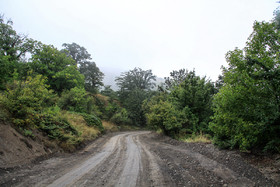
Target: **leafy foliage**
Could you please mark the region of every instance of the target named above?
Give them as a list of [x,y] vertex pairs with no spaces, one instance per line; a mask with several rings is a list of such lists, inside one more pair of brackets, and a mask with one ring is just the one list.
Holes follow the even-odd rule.
[[229,64],[228,68],[224,70],[224,85],[214,99],[214,112],[213,121],[211,124],[211,128],[214,133],[215,143],[223,147],[238,147],[243,150],[251,149],[257,147],[280,152],[280,141],[279,137],[280,131],[280,113],[279,109],[280,87],[280,76],[279,53],[280,47],[279,43],[280,39],[280,35],[274,23],[256,22],[254,25],[254,30],[250,37],[244,50],[236,49],[227,53],[226,57]]
[[[1,120],[9,120],[15,124],[17,129],[24,135],[34,138],[33,130],[37,129],[41,131],[65,150],[71,151],[75,150],[75,146],[79,145],[83,140],[90,140],[97,137],[97,135],[104,131],[102,124],[99,118],[92,113],[94,108],[94,98],[85,89],[85,77],[79,71],[75,61],[83,62],[91,56],[87,53],[80,52],[74,56],[74,61],[72,58],[73,53],[68,53],[59,51],[51,45],[46,45],[28,38],[24,35],[18,34],[12,27],[12,21],[8,21],[4,24],[4,18],[0,15],[0,89],[4,91],[0,93],[0,107],[1,105],[0,116]],[[83,124],[76,124],[69,113],[64,110],[69,110],[82,113],[74,116],[80,119],[80,117]],[[87,66],[83,68],[94,68],[99,71],[95,64],[90,63],[90,67]],[[23,59],[27,53],[30,59]],[[87,122],[88,126],[85,125],[84,117]],[[64,45],[66,48],[71,46]],[[82,53],[83,57],[79,56]],[[93,126],[98,128],[92,128]]]
[[88,108],[87,107],[88,103],[90,100],[84,88],[73,87],[72,89],[64,91],[58,101],[58,105],[61,109],[66,110],[78,112],[82,113],[86,113]]
[[188,70],[186,69],[181,69],[177,71],[175,70],[174,69],[171,73],[170,71],[170,77],[165,77],[164,80],[165,78],[165,83],[166,87],[168,90],[172,89],[172,88],[180,85],[186,78],[188,74]]
[[11,61],[18,60],[22,57],[28,52],[31,52],[34,47],[34,41],[31,39],[27,38],[27,36],[21,34],[17,34],[17,32],[12,28],[13,22],[9,19],[5,24],[4,16],[0,14],[0,56],[9,56],[11,59]]
[[96,65],[95,62],[84,62],[80,64],[80,68],[79,69],[81,74],[83,74],[85,78],[85,89],[90,92],[95,93],[97,92],[100,86],[103,86],[103,82],[102,82],[104,75],[99,69]]
[[139,126],[144,126],[146,123],[144,112],[142,109],[142,104],[145,99],[150,96],[151,90],[155,85],[156,84],[152,81],[155,81],[155,76],[153,75],[151,70],[143,70],[140,68],[134,68],[134,69],[127,72],[121,74],[121,76],[116,78],[117,85],[121,88],[120,89],[118,93],[119,95],[120,101],[124,108],[127,110],[129,119],[136,125]]
[[2,106],[6,108],[13,116],[14,118],[25,119],[28,115],[32,115],[34,113],[42,111],[44,107],[47,107],[48,101],[53,93],[47,89],[49,87],[45,84],[46,80],[42,75],[38,75],[33,78],[29,75],[26,80],[22,81],[18,81],[16,80],[12,83],[8,85],[6,93],[1,94],[0,101]]
[[[177,80],[181,83],[172,82],[172,89],[170,93],[163,92],[156,96],[155,96],[150,100],[146,100],[143,106],[145,111],[149,126],[155,129],[160,129],[166,134],[175,138],[180,138],[192,133],[204,132],[209,133],[208,124],[210,120],[210,116],[212,115],[211,105],[212,97],[215,92],[214,85],[209,81],[205,77],[201,78],[195,75],[195,71],[182,70],[181,73],[184,72],[184,80]],[[174,81],[176,79],[171,79]]]
[[134,68],[134,69],[127,72],[122,73],[121,76],[116,78],[117,85],[119,86],[122,92],[127,91],[131,91],[135,89],[145,90],[147,91],[152,89],[155,85],[154,81],[156,80],[154,75],[153,75],[151,70],[143,70],[140,68]]
[[20,72],[22,67],[23,63],[19,63],[20,60],[25,60],[23,59],[26,54],[27,53],[32,51],[35,47],[36,42],[31,39],[27,38],[25,35],[19,34],[12,28],[13,23],[10,19],[5,23],[3,15],[0,15],[0,67],[1,65],[0,72],[0,88],[1,90],[5,90],[5,84],[9,81],[13,79],[13,75],[15,71]]
[[79,73],[75,65],[75,61],[71,58],[66,56],[66,54],[62,53],[52,46],[47,45],[43,45],[35,51],[31,59],[30,65],[33,71],[38,74],[41,74],[47,77],[48,82],[46,83],[51,86],[49,87],[59,94],[65,89],[70,89],[76,87],[83,87],[83,77]]
[[72,59],[76,62],[76,65],[81,64],[88,61],[92,59],[91,56],[85,48],[73,42],[74,43],[70,44],[64,43],[62,46],[65,48],[61,51],[69,56],[73,58]]
[[132,124],[131,120],[129,119],[127,110],[125,108],[121,108],[111,117],[110,121],[111,121],[116,124],[119,125],[127,125]]
[[85,89],[90,92],[93,93],[97,93],[98,89],[102,86],[103,86],[103,82],[102,82],[104,75],[96,65],[96,63],[91,61],[91,56],[85,48],[75,43],[70,44],[64,43],[62,46],[65,48],[61,51],[64,53],[68,56],[72,58],[76,63],[76,65],[79,69],[80,73],[84,75],[85,79]]
[[81,114],[84,118],[88,125],[91,126],[97,127],[100,131],[100,132],[104,132],[104,128],[101,121],[98,117],[93,114],[91,114],[81,113]]

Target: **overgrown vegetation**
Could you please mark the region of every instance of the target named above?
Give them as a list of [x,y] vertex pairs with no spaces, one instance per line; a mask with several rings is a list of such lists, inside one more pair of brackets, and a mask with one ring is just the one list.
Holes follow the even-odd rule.
[[221,148],[237,148],[244,151],[253,150],[280,152],[280,58],[279,53],[280,49],[279,12],[277,9],[274,19],[270,22],[254,22],[253,31],[248,40],[244,49],[235,49],[226,53],[227,67],[223,67],[222,73],[217,81],[213,82],[205,77],[198,76],[194,70],[190,71],[186,69],[173,70],[165,80],[164,85],[155,87],[156,76],[149,70],[138,68],[124,72],[115,80],[119,88],[117,92],[106,86],[100,90],[103,85],[102,79],[104,75],[99,69],[85,48],[75,43],[62,45],[64,49],[58,50],[53,46],[44,44],[17,33],[13,29],[11,21],[5,22],[4,17],[0,16],[0,113],[0,120],[10,120],[26,136],[34,138],[33,132],[34,128],[39,130],[66,150],[71,151],[83,142],[88,141],[107,131],[115,131],[121,129],[129,129],[150,128],[177,139],[190,142],[200,141],[208,143],[212,141]]
[[46,45],[34,40],[30,39],[26,36],[18,33],[12,27],[12,21],[5,22],[4,16],[0,16],[0,58],[1,72],[0,91],[1,120],[11,121],[22,134],[35,139],[33,132],[39,130],[50,139],[55,142],[66,151],[73,151],[78,146],[85,141],[92,140],[105,131],[100,118],[97,116],[100,112],[96,102],[95,95],[98,91],[98,89],[102,84],[103,74],[91,59],[90,54],[87,53],[86,49],[74,43],[70,44],[63,44],[64,49],[60,51],[51,45]]

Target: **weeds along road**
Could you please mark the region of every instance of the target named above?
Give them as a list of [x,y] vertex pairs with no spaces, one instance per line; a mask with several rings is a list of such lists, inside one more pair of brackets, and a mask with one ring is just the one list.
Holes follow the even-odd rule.
[[1,172],[0,181],[0,186],[47,186],[51,187],[66,186],[121,186],[125,187],[134,186],[210,186],[277,186],[274,182],[265,178],[260,172],[243,161],[242,158],[233,152],[225,151],[220,151],[210,144],[184,143],[176,141],[164,136],[158,135],[152,132],[146,131],[139,131],[135,132],[129,132],[106,135],[102,137],[79,152],[71,155],[58,156],[35,164]]

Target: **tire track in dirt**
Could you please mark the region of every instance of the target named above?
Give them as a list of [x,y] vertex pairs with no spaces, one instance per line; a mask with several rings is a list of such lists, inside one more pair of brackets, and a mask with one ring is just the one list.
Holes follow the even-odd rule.
[[98,165],[103,163],[101,162],[111,155],[114,150],[115,149],[121,145],[117,146],[119,141],[121,137],[125,135],[125,134],[121,135],[118,135],[111,138],[104,146],[104,147],[101,152],[98,153],[87,160],[78,167],[76,168],[72,168],[70,172],[67,173],[53,182],[52,184],[48,185],[48,187],[58,187],[68,186],[72,185],[81,178],[87,173]]
[[127,147],[125,161],[126,159],[126,162],[122,172],[120,176],[120,178],[116,186],[117,187],[124,187],[122,186],[131,187],[136,186],[137,179],[139,174],[139,170],[141,163],[141,155],[139,147],[136,145],[132,138],[133,135],[128,135],[130,136],[126,137],[126,143]]
[[[265,178],[262,174],[252,167],[244,162],[241,158],[233,155],[229,152],[223,152],[216,149],[211,145],[201,144],[188,144],[176,141],[164,136],[160,136],[149,131],[131,132],[119,133],[101,138],[81,151],[72,155],[53,158],[41,162],[27,168],[21,168],[3,176],[0,176],[0,186],[47,186],[51,187],[56,186],[60,187],[69,186],[124,186],[128,187],[141,186],[227,186],[278,186],[274,182]],[[19,180],[13,180],[20,176]],[[5,180],[5,183],[1,183],[1,180]]]

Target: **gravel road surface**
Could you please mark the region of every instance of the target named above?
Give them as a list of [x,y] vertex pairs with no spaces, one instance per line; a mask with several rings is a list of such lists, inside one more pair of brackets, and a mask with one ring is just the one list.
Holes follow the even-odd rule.
[[17,168],[0,170],[0,186],[46,186],[53,187],[76,186],[116,186],[120,187],[149,186],[279,186],[276,182],[268,179],[258,170],[245,162],[240,156],[233,151],[223,151],[219,150],[210,144],[194,143],[183,143],[149,131],[137,131],[135,132],[122,132],[105,135],[92,143],[79,152],[72,154],[64,154]]

